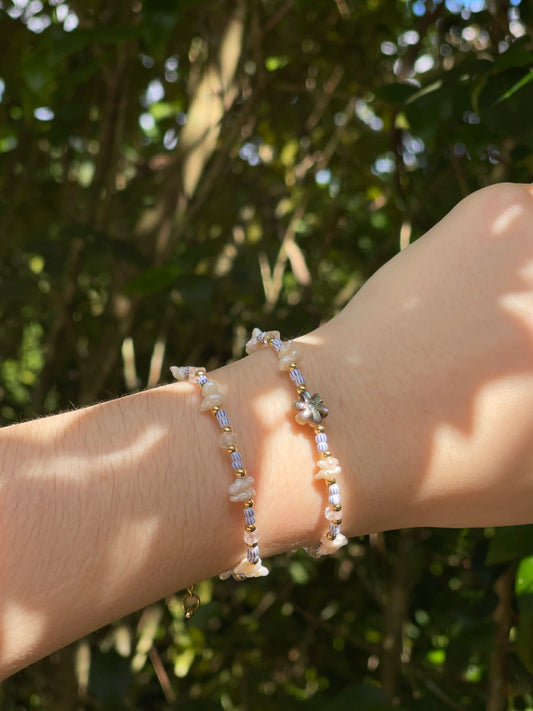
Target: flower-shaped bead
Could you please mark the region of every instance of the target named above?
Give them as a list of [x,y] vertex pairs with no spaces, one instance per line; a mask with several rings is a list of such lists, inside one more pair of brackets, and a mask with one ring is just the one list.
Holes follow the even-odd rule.
[[329,410],[323,403],[322,397],[317,392],[311,396],[307,390],[300,394],[300,399],[295,402],[294,406],[298,411],[296,417],[296,421],[300,424],[307,424],[313,427],[318,426],[328,414]]

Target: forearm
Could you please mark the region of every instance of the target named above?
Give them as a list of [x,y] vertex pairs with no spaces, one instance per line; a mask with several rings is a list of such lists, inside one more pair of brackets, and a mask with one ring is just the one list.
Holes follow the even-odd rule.
[[[200,413],[201,396],[196,386],[180,383],[143,392],[118,400],[0,430],[0,450],[2,454],[2,570],[0,636],[0,674],[4,676],[104,624],[197,581],[232,568],[244,555],[242,506],[229,502],[227,489],[233,478],[226,453],[218,446],[219,427],[211,414]],[[246,466],[255,479],[257,525],[263,557],[303,545],[316,544],[323,530],[324,485],[313,481],[316,456],[312,434],[295,424],[291,406],[295,395],[286,373],[280,373],[273,353],[262,352],[211,374],[223,392]],[[311,384],[313,375],[322,371],[321,349],[303,345]],[[346,510],[352,513],[346,523],[353,534],[356,520],[348,485],[345,496]]]
[[[348,535],[419,525],[470,526],[530,523],[533,519],[533,288],[531,284],[533,202],[530,189],[511,186],[472,197],[375,276],[339,316],[299,341],[304,357],[302,368],[312,391],[321,393],[331,410],[327,421],[330,446],[342,465],[343,531]],[[243,555],[242,507],[229,503],[227,488],[232,479],[226,456],[217,444],[218,428],[211,415],[199,412],[200,395],[195,385],[175,384],[83,410],[0,430],[2,531],[0,614],[0,672],[3,676],[99,626],[196,581],[233,567]],[[311,430],[294,423],[294,389],[286,374],[278,371],[274,353],[262,351],[211,374],[223,391],[247,469],[255,478],[257,523],[263,557],[303,545],[316,544],[323,530],[324,486],[314,479],[316,456]]]

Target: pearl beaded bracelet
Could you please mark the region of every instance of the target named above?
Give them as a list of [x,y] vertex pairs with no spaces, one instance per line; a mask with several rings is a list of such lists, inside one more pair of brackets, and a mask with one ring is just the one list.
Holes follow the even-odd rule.
[[342,507],[339,487],[335,477],[342,472],[338,459],[334,457],[329,449],[326,431],[323,421],[328,414],[328,409],[323,403],[322,397],[316,393],[311,395],[307,388],[306,381],[299,367],[303,355],[291,341],[281,341],[279,331],[264,332],[256,328],[246,346],[246,352],[250,354],[265,347],[270,347],[278,356],[279,360],[278,364],[281,371],[288,371],[290,379],[295,383],[299,399],[294,402],[294,406],[297,411],[295,418],[299,424],[308,425],[314,428],[316,445],[320,458],[318,462],[318,470],[314,478],[325,480],[328,487],[328,505],[325,510],[324,515],[328,522],[328,528],[320,538],[320,546],[313,553],[317,556],[329,555],[349,542],[340,529],[342,518]]
[[268,575],[268,569],[262,565],[258,544],[259,537],[256,528],[253,480],[244,467],[241,454],[237,447],[237,439],[232,427],[226,410],[222,408],[223,402],[223,397],[215,383],[207,377],[205,369],[190,366],[180,367],[172,366],[171,371],[176,380],[181,381],[187,380],[193,384],[197,384],[201,387],[203,399],[200,407],[201,411],[210,413],[215,416],[222,431],[219,437],[219,444],[230,456],[232,470],[235,476],[235,480],[228,488],[230,502],[239,502],[244,504],[244,540],[247,546],[247,553],[235,568],[220,574],[220,579],[226,579],[231,576],[238,581],[253,577],[260,577]]

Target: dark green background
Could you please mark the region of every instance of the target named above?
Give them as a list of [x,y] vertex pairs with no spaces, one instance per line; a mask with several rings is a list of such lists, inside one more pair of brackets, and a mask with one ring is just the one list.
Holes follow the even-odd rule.
[[[306,332],[336,313],[380,265],[434,224],[465,195],[485,185],[506,180],[531,182],[533,162],[533,56],[531,3],[367,0],[168,0],[33,2],[0,2],[0,416],[3,424],[108,398],[167,380],[170,363],[198,363],[210,368],[239,356],[251,327],[279,328],[286,337]],[[533,709],[533,544],[531,527],[493,530],[416,530],[380,534],[352,542],[336,559],[317,562],[301,553],[276,559],[270,577],[248,583],[208,581],[200,587],[203,604],[190,626],[183,622],[178,598],[159,603],[96,633],[13,677],[0,688],[1,709],[59,711],[76,709],[230,711],[301,709],[376,711],[395,708],[419,711]]]

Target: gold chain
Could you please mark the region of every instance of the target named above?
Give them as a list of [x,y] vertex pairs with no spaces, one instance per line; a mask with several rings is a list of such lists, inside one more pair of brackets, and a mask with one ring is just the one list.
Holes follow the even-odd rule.
[[182,600],[182,607],[185,615],[185,619],[191,619],[200,606],[200,599],[198,595],[194,590],[194,586],[186,587],[186,593]]

